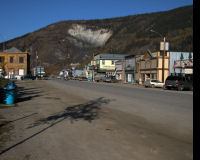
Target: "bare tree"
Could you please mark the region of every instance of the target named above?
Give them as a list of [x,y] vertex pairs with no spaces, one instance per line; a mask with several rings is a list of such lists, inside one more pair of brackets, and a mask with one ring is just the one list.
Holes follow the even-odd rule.
[[6,64],[3,60],[0,64],[0,66],[2,70],[2,75],[5,76],[6,76],[6,71],[5,66],[6,68]]

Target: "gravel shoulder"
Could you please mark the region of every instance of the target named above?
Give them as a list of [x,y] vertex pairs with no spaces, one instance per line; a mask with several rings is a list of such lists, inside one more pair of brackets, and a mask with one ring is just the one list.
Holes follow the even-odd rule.
[[19,94],[17,106],[0,109],[0,138],[1,142],[0,149],[0,159],[5,160],[36,160],[40,159],[45,160],[64,160],[68,159],[75,160],[147,160],[188,160],[193,159],[193,141],[182,141],[173,137],[168,136],[156,130],[154,125],[147,121],[147,119],[107,106],[112,104],[113,99],[109,97],[94,95],[93,97],[81,96],[83,94],[74,94],[79,91],[71,89],[50,81],[18,81],[17,84],[19,87]]

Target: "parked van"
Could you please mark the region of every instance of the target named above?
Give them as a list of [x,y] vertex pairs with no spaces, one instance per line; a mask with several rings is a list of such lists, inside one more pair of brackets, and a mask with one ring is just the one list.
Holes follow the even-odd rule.
[[193,74],[189,74],[187,75],[172,75],[168,76],[165,82],[164,88],[167,89],[177,89],[178,91],[187,90],[185,89],[192,90],[193,90]]

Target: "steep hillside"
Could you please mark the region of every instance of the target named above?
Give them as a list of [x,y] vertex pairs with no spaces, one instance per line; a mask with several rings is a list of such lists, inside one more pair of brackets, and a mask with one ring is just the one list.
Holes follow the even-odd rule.
[[37,53],[42,64],[52,69],[50,71],[57,71],[65,67],[70,63],[74,63],[78,62],[84,64],[91,58],[93,53],[110,53],[133,54],[143,54],[148,48],[152,51],[159,50],[159,43],[162,39],[160,35],[149,31],[152,29],[167,37],[170,44],[170,50],[177,51],[193,51],[193,6],[187,6],[168,11],[122,17],[109,19],[95,20],[86,20],[62,21],[48,26],[39,30],[11,40],[6,42],[6,47],[8,48],[13,46],[24,51],[26,50],[30,52],[31,56],[31,64],[35,65],[35,57]]

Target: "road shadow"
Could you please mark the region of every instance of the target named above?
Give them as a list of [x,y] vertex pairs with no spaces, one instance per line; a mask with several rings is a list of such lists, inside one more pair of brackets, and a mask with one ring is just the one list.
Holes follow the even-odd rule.
[[0,150],[0,155],[1,155],[18,146],[21,144],[22,144],[36,136],[42,133],[48,129],[54,126],[59,123],[68,118],[72,120],[70,121],[73,122],[73,120],[79,120],[81,119],[90,122],[98,117],[98,114],[101,108],[100,108],[102,104],[108,104],[111,100],[103,98],[105,97],[100,97],[100,98],[90,101],[86,103],[72,106],[67,107],[64,111],[58,113],[45,118],[35,122],[36,123],[31,124],[28,128],[31,128],[42,124],[51,123],[49,126],[40,130],[34,134],[28,137],[9,147],[1,151]]
[[52,115],[43,119],[37,121],[29,126],[28,128],[32,128],[39,125],[44,124],[54,123],[56,121],[60,119],[67,119],[67,118],[71,120],[71,123],[73,123],[73,121],[81,120],[85,120],[91,123],[94,119],[98,118],[99,112],[101,108],[100,108],[102,104],[107,104],[112,100],[108,99],[103,98],[105,97],[100,97],[100,98],[93,100],[83,104],[80,104],[72,106],[68,106],[65,110],[58,113]]
[[42,96],[41,92],[42,94],[42,92],[36,88],[31,88],[17,87],[17,94],[16,103],[21,102],[32,100],[34,98],[36,98]]
[[22,117],[16,119],[11,121],[1,121],[1,118],[0,121],[0,128],[10,123],[14,122],[25,119],[26,118],[28,118],[36,114],[39,114],[37,113],[32,113],[32,114]]

